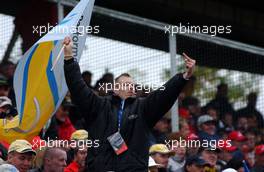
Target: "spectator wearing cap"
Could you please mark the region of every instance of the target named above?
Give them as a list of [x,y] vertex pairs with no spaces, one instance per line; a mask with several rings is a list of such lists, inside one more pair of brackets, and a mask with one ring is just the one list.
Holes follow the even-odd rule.
[[228,138],[230,141],[231,139],[231,144],[236,147],[238,148],[234,154],[232,155],[236,158],[240,158],[243,157],[242,149],[243,145],[247,139],[240,131],[233,131],[229,133]]
[[[88,132],[85,130],[76,130],[76,131],[72,133],[71,138],[71,142],[76,142],[75,144],[71,144],[73,145],[84,144],[85,142],[88,138]],[[67,164],[69,164],[74,160],[75,154],[76,151],[74,151],[75,147],[71,146],[70,151],[67,151]]]
[[8,96],[9,94],[10,88],[7,80],[4,76],[0,76],[0,96]]
[[86,140],[88,140],[88,132],[86,130],[80,129],[82,130],[77,130],[73,132],[70,139],[71,139],[71,142],[76,142],[77,145],[79,141],[80,144],[81,143],[85,143]]
[[205,167],[211,165],[209,164],[205,161],[205,160],[200,157],[196,156],[192,156],[192,157],[187,158],[186,162],[184,166],[184,172],[204,172],[204,169]]
[[163,172],[163,171],[165,172],[167,170],[169,157],[174,156],[175,154],[175,152],[171,150],[169,150],[167,146],[164,144],[154,144],[156,145],[152,145],[149,150],[149,155],[153,158],[155,162],[161,165],[161,168],[159,168],[159,172]]
[[0,96],[0,118],[4,118],[10,120],[12,120],[14,116],[18,115],[17,114],[17,113],[16,109],[12,107],[12,103],[10,99],[8,97],[4,96]]
[[0,112],[3,113],[1,112],[5,112],[10,108],[8,107],[12,106],[12,102],[11,101],[8,97],[4,96],[0,96]]
[[158,168],[160,167],[160,164],[157,164],[151,156],[149,156],[148,167],[148,172],[158,172]]
[[186,154],[186,147],[184,147],[179,144],[175,145],[177,146],[174,146],[172,150],[175,152],[175,155],[170,157],[169,159],[168,166],[168,172],[183,172],[183,168],[185,164]]
[[198,135],[201,141],[205,140],[209,141],[214,140],[218,141],[220,138],[220,136],[216,134],[216,122],[211,116],[207,115],[203,115],[198,118],[197,125],[199,130]]
[[209,165],[210,163],[210,167],[206,167],[206,172],[215,172],[217,171],[217,167],[218,155],[221,151],[215,144],[215,147],[211,145],[208,145],[208,147],[201,147],[199,151],[199,154],[203,160],[204,159]]
[[32,146],[28,141],[24,140],[16,140],[10,144],[8,151],[8,156],[7,163],[10,164],[14,165],[19,171],[20,172],[27,172],[32,166],[33,159],[36,154],[36,153],[32,148]]
[[72,103],[68,100],[64,99],[64,100],[53,117],[52,116],[50,124],[45,134],[44,138],[46,141],[49,137],[50,140],[57,140],[55,139],[64,140],[70,140],[70,138],[73,132],[76,131],[76,130],[71,121],[69,117],[70,109],[72,105]]
[[264,144],[263,144],[256,146],[255,151],[255,163],[252,169],[250,170],[253,172],[263,172],[264,170]]

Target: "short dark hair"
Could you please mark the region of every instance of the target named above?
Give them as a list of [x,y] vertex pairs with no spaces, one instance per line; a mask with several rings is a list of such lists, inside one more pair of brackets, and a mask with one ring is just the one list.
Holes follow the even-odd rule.
[[57,156],[56,155],[57,151],[56,153],[57,150],[61,151],[65,151],[66,152],[65,150],[59,147],[47,147],[45,151],[44,152],[43,159],[49,159],[55,157],[53,156]]
[[89,75],[87,76],[92,76],[92,73],[89,71],[85,71],[82,73],[82,77],[86,76]]
[[122,77],[132,77],[127,73],[122,73],[122,74],[117,77],[116,76],[115,82],[116,82]]

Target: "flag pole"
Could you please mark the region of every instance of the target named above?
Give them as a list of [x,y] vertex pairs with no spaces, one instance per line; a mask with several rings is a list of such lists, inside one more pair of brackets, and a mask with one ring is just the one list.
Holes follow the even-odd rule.
[[57,63],[62,53],[64,48],[65,48],[65,44],[64,43],[60,51],[59,52],[58,56],[57,56],[51,69],[52,72]]

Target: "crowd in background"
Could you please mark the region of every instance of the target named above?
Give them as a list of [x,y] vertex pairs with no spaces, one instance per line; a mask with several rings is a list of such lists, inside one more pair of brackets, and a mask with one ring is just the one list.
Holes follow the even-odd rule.
[[[186,88],[181,94],[178,100],[179,108],[179,132],[172,132],[171,119],[171,115],[169,111],[154,127],[149,134],[149,171],[153,172],[157,171],[180,172],[200,172],[204,171],[213,172],[226,170],[232,172],[232,170],[243,172],[247,167],[254,172],[264,172],[264,137],[263,128],[264,123],[262,114],[256,109],[257,97],[257,93],[252,92],[247,97],[247,106],[236,111],[228,98],[228,85],[224,83],[220,83],[217,87],[215,98],[207,103],[205,106],[201,106],[199,98],[194,97],[187,93]],[[17,140],[10,144],[0,139],[0,169],[17,169],[22,172],[30,171],[77,171],[85,171],[86,165],[86,157],[89,152],[89,148],[77,146],[62,146],[62,148],[54,147],[50,147],[42,148],[41,143],[48,140],[59,140],[76,141],[89,139],[89,134],[84,129],[84,120],[78,109],[71,100],[69,93],[67,95],[55,114],[47,123],[39,134],[31,141],[21,140]],[[10,62],[0,65],[0,118],[11,119],[17,115],[14,90],[13,87],[13,76],[15,69],[15,65]],[[106,73],[92,87],[92,72],[86,71],[81,74],[89,88],[93,89],[98,96],[103,96],[107,95],[106,89],[100,87],[105,83],[113,83],[115,77],[110,73]],[[216,145],[200,146],[191,146],[171,145],[181,140],[190,141],[194,140],[205,141],[209,142],[223,140],[224,142],[223,146]],[[137,90],[137,96],[142,97],[149,95],[143,90]],[[195,82],[189,82],[191,85]]]

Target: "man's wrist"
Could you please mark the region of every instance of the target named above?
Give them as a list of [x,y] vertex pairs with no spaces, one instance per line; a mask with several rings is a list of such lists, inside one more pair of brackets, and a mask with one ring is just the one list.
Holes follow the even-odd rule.
[[64,61],[65,59],[66,61],[74,58],[73,57],[72,55],[65,55],[64,57]]
[[188,78],[186,71],[184,74],[183,72],[183,77],[185,80],[189,80],[189,76]]

